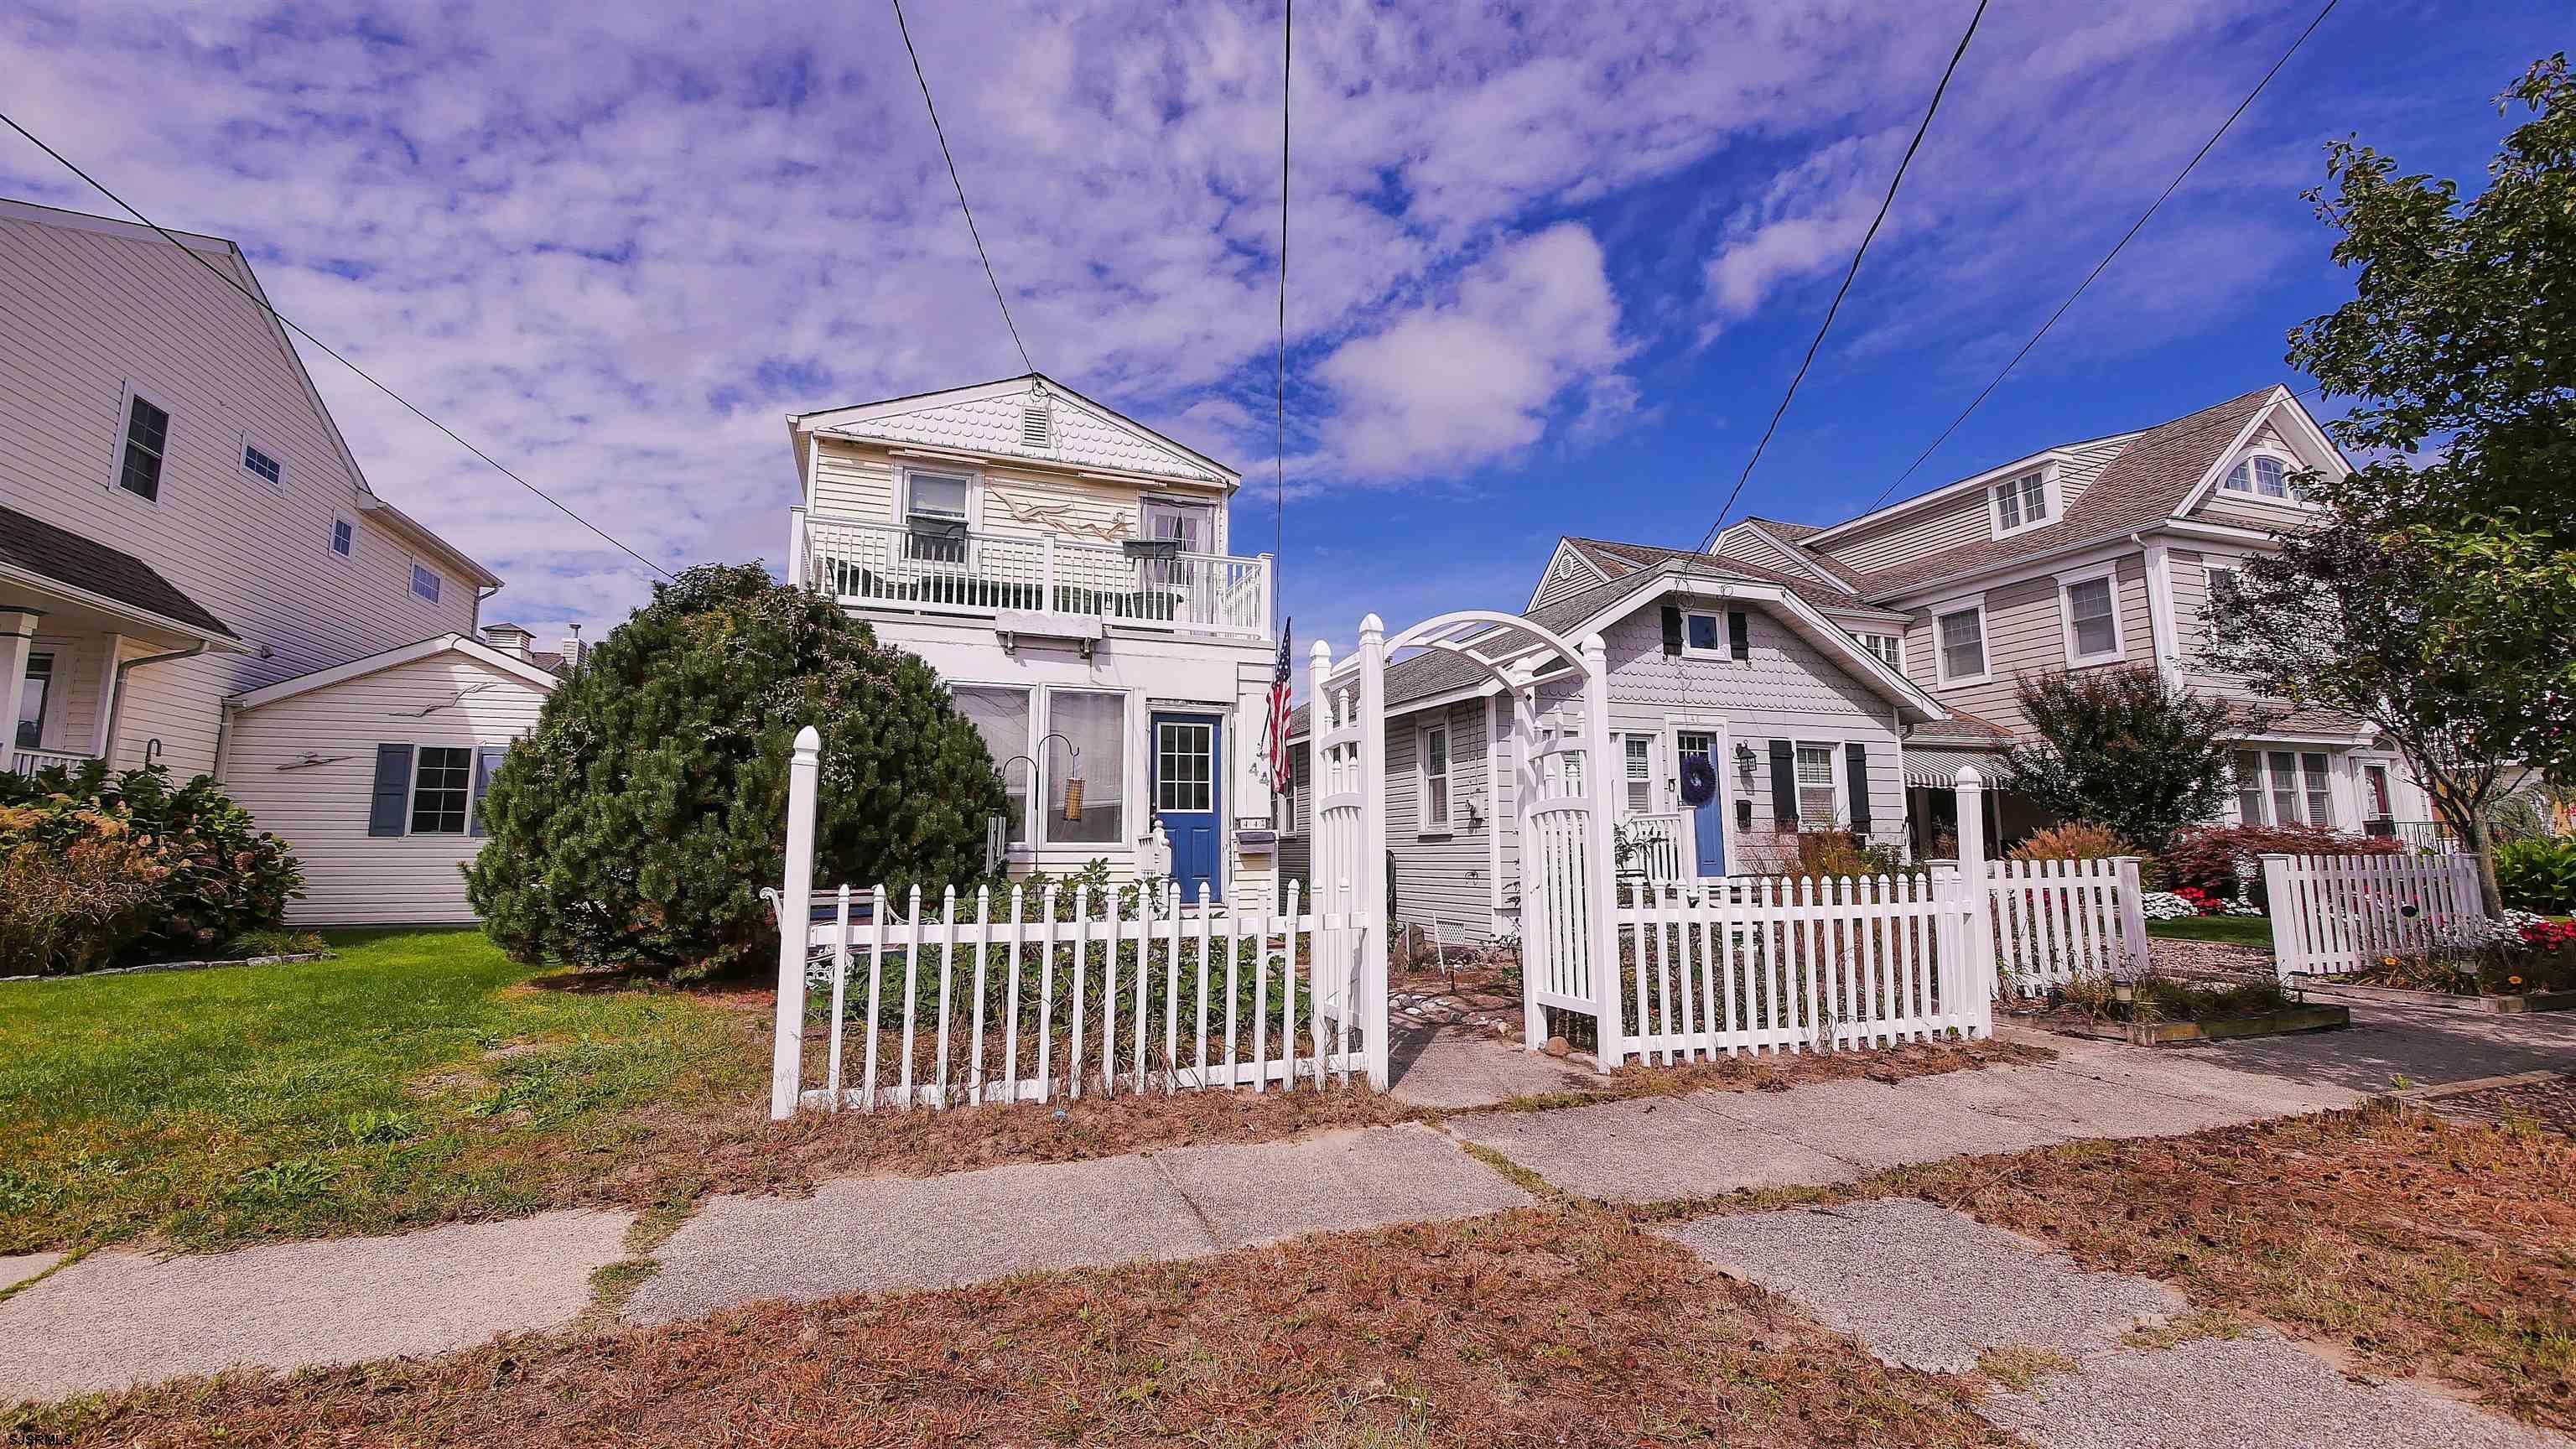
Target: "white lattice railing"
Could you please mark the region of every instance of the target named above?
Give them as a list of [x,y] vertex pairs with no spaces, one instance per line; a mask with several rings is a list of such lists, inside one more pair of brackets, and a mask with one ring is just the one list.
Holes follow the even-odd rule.
[[1267,635],[1269,628],[1269,559],[1197,553],[1138,554],[1119,544],[1100,544],[1054,535],[1019,535],[967,529],[944,535],[895,524],[826,515],[805,516],[801,532],[801,575],[809,587],[844,601],[943,612],[1052,614],[1216,632]]

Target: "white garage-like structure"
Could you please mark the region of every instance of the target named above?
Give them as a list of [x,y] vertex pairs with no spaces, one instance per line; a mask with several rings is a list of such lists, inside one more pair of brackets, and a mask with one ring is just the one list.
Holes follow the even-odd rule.
[[289,905],[287,920],[296,925],[473,924],[460,869],[482,846],[480,802],[493,771],[511,742],[529,732],[559,677],[536,664],[453,632],[248,692],[231,699],[217,774],[227,790],[266,829],[289,841],[306,874],[305,896]]

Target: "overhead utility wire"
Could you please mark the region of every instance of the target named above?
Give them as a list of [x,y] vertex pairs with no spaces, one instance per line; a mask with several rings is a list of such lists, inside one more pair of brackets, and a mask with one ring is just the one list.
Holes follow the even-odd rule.
[[966,198],[956,165],[945,138],[918,55],[911,41],[900,0],[891,0],[899,31],[908,54],[965,220],[1004,320],[1027,373],[1036,370],[1009,310],[995,272]]
[[1285,301],[1288,261],[1289,149],[1290,83],[1293,72],[1293,0],[1287,0],[1283,15],[1283,81],[1281,147],[1280,268],[1278,286],[1278,331],[1275,400],[1274,509],[1275,514],[1274,571],[1274,594],[1278,588],[1275,572],[1284,556],[1284,409],[1285,387]]
[[190,247],[7,114],[0,111],[0,121],[128,213],[263,310],[268,315],[476,457],[620,551],[664,578],[672,577],[669,571],[587,520],[545,490],[528,481],[410,401],[275,308],[252,289]]
[[2336,7],[2338,0],[2329,0],[2145,211],[2001,369],[1931,443],[1878,496],[1864,512],[1877,508],[1951,436],[1990,395],[2020,361],[2035,347],[2140,231],[2225,135]]
[[1762,436],[1745,465],[1732,491],[1695,551],[1706,552],[1741,493],[1815,357],[1857,275],[1863,257],[1892,206],[1898,190],[1987,7],[1987,0],[1980,0],[1943,73],[1925,113],[1892,178],[1880,206],[1863,238],[1816,334]]

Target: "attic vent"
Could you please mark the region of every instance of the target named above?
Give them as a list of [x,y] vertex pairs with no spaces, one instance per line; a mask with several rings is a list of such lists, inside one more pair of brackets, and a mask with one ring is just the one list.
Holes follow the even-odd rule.
[[1052,443],[1050,413],[1043,406],[1024,406],[1022,418],[1022,441],[1025,446],[1044,448]]

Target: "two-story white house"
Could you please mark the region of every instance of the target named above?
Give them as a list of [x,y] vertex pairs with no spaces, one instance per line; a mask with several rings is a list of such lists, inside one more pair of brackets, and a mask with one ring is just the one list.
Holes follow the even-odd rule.
[[[2200,666],[2209,611],[2227,608],[2230,572],[2308,516],[2294,476],[2351,466],[2290,390],[2276,384],[2144,429],[2054,445],[1827,526],[1754,517],[1724,529],[1711,548],[1720,557],[1790,572],[1857,602],[1904,616],[1901,639],[1887,641],[1905,674],[1950,710],[1950,719],[1912,726],[1904,742],[1910,818],[1923,844],[1956,820],[1950,780],[1962,763],[1999,778],[2002,749],[2030,733],[2016,698],[2016,680],[2029,674],[2147,665],[2196,692],[2240,700],[2266,722],[2237,741],[2232,820],[2383,833],[2429,831],[2430,807],[2397,749],[2364,722],[2314,710],[2283,711]],[[1999,836],[2008,840],[2043,822],[2010,788],[1987,793]]]
[[789,523],[788,576],[870,623],[881,640],[922,657],[938,671],[1000,765],[1011,805],[1005,833],[1012,871],[1063,873],[1103,858],[1120,879],[1138,874],[1157,824],[1169,839],[1172,878],[1192,900],[1202,890],[1242,911],[1262,909],[1273,885],[1271,802],[1254,757],[1274,663],[1271,556],[1231,554],[1227,504],[1241,481],[1236,471],[1034,372],[983,384],[790,416],[787,427],[803,491]]
[[478,640],[479,603],[502,581],[378,495],[365,477],[234,243],[0,199],[0,726],[0,771],[104,759],[119,770],[158,762],[180,779],[209,772],[299,852],[311,887],[291,918],[321,922],[470,920],[456,866],[477,846],[474,808],[491,761],[525,726],[554,678]]

